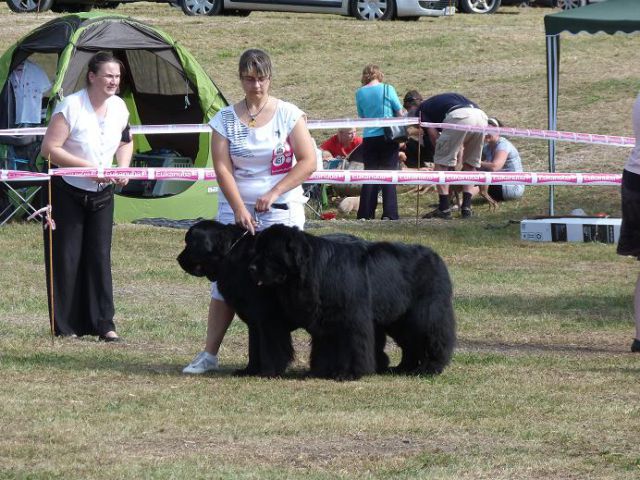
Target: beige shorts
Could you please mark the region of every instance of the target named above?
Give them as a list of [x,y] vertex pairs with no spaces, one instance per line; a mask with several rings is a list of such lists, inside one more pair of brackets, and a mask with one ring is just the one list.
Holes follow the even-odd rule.
[[[468,132],[456,130],[448,130],[443,130],[436,143],[434,158],[434,163],[442,166],[455,167],[457,162],[457,154],[461,147],[464,147],[463,156],[463,163],[476,168],[480,167],[481,158],[484,136],[483,132]],[[446,116],[443,123],[487,127],[487,116],[481,109],[475,108],[460,108],[453,111]]]

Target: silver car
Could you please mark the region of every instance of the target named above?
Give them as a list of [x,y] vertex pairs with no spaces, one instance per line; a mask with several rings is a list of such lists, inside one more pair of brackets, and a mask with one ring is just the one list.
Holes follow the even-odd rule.
[[[330,13],[354,17],[363,20],[417,20],[422,16],[439,16],[454,15],[456,8],[468,13],[494,13],[501,4],[501,0],[255,0],[251,1],[237,0],[149,0],[160,3],[170,3],[181,8],[186,15],[194,16],[201,15],[232,15],[247,16],[252,11],[275,11],[321,13]],[[18,13],[41,12],[51,9],[56,12],[72,12],[89,11],[95,6],[102,8],[115,8],[121,3],[128,3],[142,0],[5,0],[11,10]]]
[[190,15],[216,15],[226,12],[233,12],[238,13],[254,11],[275,11],[317,13],[328,13],[351,16],[364,20],[387,20],[396,18],[413,20],[423,16],[437,16],[452,15],[456,9],[451,8],[451,0],[437,1],[405,0],[254,0],[250,1],[240,0],[178,0],[185,14]]

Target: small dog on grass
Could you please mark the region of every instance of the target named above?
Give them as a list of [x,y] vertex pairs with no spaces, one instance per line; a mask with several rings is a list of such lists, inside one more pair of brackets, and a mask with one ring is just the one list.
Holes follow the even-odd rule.
[[357,212],[358,208],[359,208],[360,198],[355,196],[350,196],[344,198],[340,200],[337,206],[338,212],[346,216],[352,212]]

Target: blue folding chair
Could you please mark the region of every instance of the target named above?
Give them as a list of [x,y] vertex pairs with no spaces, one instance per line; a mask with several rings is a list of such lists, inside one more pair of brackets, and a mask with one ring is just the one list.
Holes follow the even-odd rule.
[[[30,215],[37,210],[32,204],[36,199],[42,187],[42,182],[36,183],[26,181],[14,182],[6,181],[0,181],[0,227],[15,217],[20,218]],[[11,156],[2,160],[3,169],[28,171],[30,164],[29,160]]]

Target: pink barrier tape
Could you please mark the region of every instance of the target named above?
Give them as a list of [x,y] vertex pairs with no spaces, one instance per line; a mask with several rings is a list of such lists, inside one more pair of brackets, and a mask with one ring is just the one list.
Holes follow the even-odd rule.
[[[621,184],[621,174],[601,173],[558,173],[536,172],[494,172],[432,171],[407,172],[403,171],[345,170],[320,170],[311,175],[305,183],[350,184],[405,184],[409,185],[426,184],[433,185],[438,184],[477,185],[500,184],[545,185],[600,185],[617,186]],[[51,176],[65,176],[111,178],[128,178],[132,180],[148,180],[211,181],[216,179],[214,169],[188,168],[110,168],[100,169],[78,168],[59,168],[48,171]]]
[[33,172],[13,170],[0,170],[0,181],[47,181],[50,175],[43,173]]
[[149,134],[194,133],[210,133],[212,130],[208,124],[174,124],[172,125],[131,125],[130,130],[131,134]]
[[349,128],[353,127],[357,128],[374,127],[409,125],[417,125],[420,123],[418,117],[395,117],[391,118],[366,118],[350,119],[314,120],[310,120],[306,123],[309,129],[328,129]]
[[452,130],[499,134],[509,136],[573,142],[578,143],[599,144],[604,145],[626,147],[635,147],[635,138],[631,137],[616,136],[548,130],[530,129],[523,129],[507,127],[491,127],[493,126],[482,127],[442,123],[421,122],[419,126],[447,129]]
[[[379,127],[395,125],[419,125],[423,127],[430,127],[463,131],[501,134],[507,136],[552,140],[625,147],[634,147],[635,139],[631,137],[535,129],[526,129],[507,127],[481,127],[443,123],[420,122],[418,117],[396,117],[392,118],[337,119],[323,120],[308,120],[308,129],[325,129]],[[131,126],[131,134],[167,134],[211,132],[211,127],[207,124],[176,124],[172,125],[143,125]],[[17,129],[0,129],[0,140],[3,135],[17,136],[32,135],[44,135],[46,127],[30,127]]]
[[27,127],[21,128],[0,129],[0,144],[1,142],[1,136],[16,136],[39,135],[44,135],[46,131],[46,127]]

